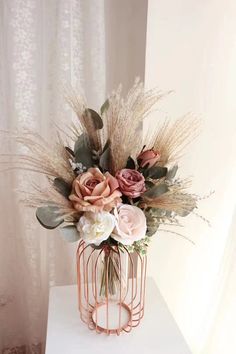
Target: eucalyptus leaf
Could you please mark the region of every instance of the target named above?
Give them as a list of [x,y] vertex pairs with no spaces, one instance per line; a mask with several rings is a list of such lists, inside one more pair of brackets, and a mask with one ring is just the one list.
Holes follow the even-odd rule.
[[156,185],[152,182],[147,180],[146,179],[145,184],[146,189],[149,189],[155,186]]
[[153,167],[144,170],[144,175],[146,178],[159,179],[165,177],[168,171],[169,170],[165,167],[157,166],[151,166]]
[[49,206],[41,207],[37,208],[36,212],[36,216],[38,220],[42,226],[48,229],[53,229],[59,226],[64,221],[61,215],[60,215],[58,207],[51,205],[47,205]]
[[79,240],[80,239],[80,235],[78,231],[74,225],[70,225],[66,226],[59,228],[60,233],[63,239],[68,242],[75,242]]
[[99,164],[102,169],[107,171],[108,169],[109,171],[109,166],[111,154],[110,143],[110,141],[108,140],[105,145],[102,154],[100,156],[99,160]]
[[171,169],[170,168],[166,176],[167,179],[170,180],[174,178],[176,174],[178,169],[178,165],[174,165]]
[[103,104],[100,109],[101,116],[109,107],[109,99],[107,99]]
[[69,196],[71,192],[71,185],[66,182],[66,181],[59,177],[57,177],[56,179],[55,177],[53,184],[56,190],[66,198],[68,199]]
[[76,142],[74,147],[75,161],[78,163],[82,163],[82,165],[88,168],[93,166],[94,162],[93,161],[92,152],[88,144],[88,138],[86,134],[84,133],[80,135]]
[[97,112],[92,109],[88,108],[89,109],[86,109],[85,113],[86,115],[90,115],[91,119],[92,117],[93,124],[95,129],[98,130],[103,128],[103,122],[101,117]]
[[164,184],[159,184],[154,186],[154,187],[151,188],[143,194],[141,195],[144,197],[150,198],[152,199],[156,198],[165,193],[169,190],[168,189],[167,185],[163,183]]
[[136,165],[135,166],[135,162],[131,156],[129,156],[127,160],[126,167],[128,169],[135,169]]
[[153,224],[147,225],[147,228],[146,235],[150,237],[154,235],[157,231],[159,227],[159,224],[157,223],[154,224],[152,225]]

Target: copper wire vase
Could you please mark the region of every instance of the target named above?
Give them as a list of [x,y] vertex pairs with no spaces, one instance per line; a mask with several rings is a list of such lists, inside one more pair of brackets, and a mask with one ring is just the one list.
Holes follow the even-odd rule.
[[81,320],[86,323],[89,329],[94,330],[98,333],[115,334],[119,335],[123,331],[130,332],[133,327],[137,327],[144,314],[144,308],[147,260],[146,256],[141,256],[138,252],[130,253],[125,246],[121,249],[114,245],[110,246],[106,245],[98,250],[82,241],[78,245],[77,256],[78,294],[78,301]]

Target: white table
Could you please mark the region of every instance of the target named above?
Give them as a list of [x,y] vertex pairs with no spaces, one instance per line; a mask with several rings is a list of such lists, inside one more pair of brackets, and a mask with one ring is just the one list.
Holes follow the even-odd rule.
[[145,315],[139,326],[135,328],[128,334],[124,332],[119,336],[102,334],[98,334],[94,331],[89,330],[85,324],[81,322],[77,307],[77,285],[53,287],[50,292],[48,323],[46,350],[46,354],[140,354],[192,354],[165,303],[154,281],[148,277],[147,282]]

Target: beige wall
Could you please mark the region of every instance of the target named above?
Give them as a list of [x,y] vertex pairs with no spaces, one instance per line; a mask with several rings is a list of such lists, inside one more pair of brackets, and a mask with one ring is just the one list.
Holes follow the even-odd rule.
[[235,98],[236,84],[236,31],[235,27],[236,9],[236,2],[232,0],[204,1],[184,0],[180,1],[162,0],[149,0],[147,31],[146,70],[146,87],[158,86],[162,89],[172,89],[176,92],[163,101],[160,113],[152,115],[154,120],[168,113],[174,118],[191,110],[203,119],[202,135],[191,146],[181,163],[180,176],[194,176],[193,190],[201,195],[213,190],[217,191],[214,196],[200,204],[199,212],[213,223],[211,229],[197,217],[192,216],[185,219],[186,228],[179,231],[195,241],[196,245],[192,246],[176,236],[163,233],[157,236],[151,246],[149,257],[149,272],[156,280],[166,300],[194,353],[210,353],[204,351],[204,342],[213,321],[215,311],[222,289],[222,259],[228,240],[228,234],[235,205],[236,193],[235,181],[236,173],[236,102]]

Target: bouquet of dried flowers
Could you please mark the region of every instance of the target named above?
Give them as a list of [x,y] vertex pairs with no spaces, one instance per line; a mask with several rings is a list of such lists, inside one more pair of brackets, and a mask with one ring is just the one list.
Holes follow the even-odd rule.
[[143,137],[143,124],[155,104],[166,94],[155,90],[145,91],[142,83],[137,79],[125,98],[121,97],[121,88],[111,94],[102,106],[99,113],[89,108],[84,98],[74,93],[67,95],[67,100],[77,116],[76,122],[70,125],[71,146],[64,144],[61,136],[53,148],[41,136],[29,131],[14,136],[15,140],[28,148],[27,152],[17,156],[11,167],[24,169],[46,175],[49,186],[45,189],[35,187],[35,192],[27,195],[24,201],[32,207],[37,207],[36,216],[41,225],[48,229],[59,228],[65,239],[72,242],[81,239],[95,247],[115,246],[128,248],[131,253],[134,249],[142,254],[146,253],[151,236],[155,234],[160,225],[179,225],[179,219],[186,216],[197,208],[198,197],[185,191],[189,186],[189,180],[176,177],[178,167],[177,163],[182,154],[182,150],[196,136],[198,129],[198,121],[189,115],[184,116],[173,123],[168,119],[161,124],[152,124]]

